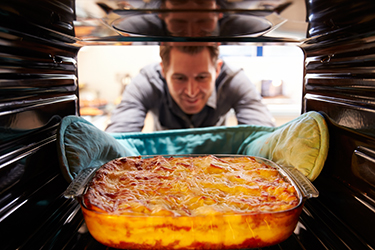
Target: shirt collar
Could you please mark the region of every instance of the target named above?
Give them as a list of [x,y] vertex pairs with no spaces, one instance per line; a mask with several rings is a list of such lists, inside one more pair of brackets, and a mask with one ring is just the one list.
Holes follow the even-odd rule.
[[217,103],[217,96],[216,87],[214,87],[213,91],[208,100],[206,104],[208,106],[214,109],[216,109]]

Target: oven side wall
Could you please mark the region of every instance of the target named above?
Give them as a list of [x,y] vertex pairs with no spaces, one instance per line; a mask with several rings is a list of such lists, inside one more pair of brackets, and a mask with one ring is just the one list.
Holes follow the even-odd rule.
[[[349,1],[343,0],[334,2],[317,0],[318,1],[306,1],[309,21],[308,40],[301,46],[305,52],[306,58],[306,69],[303,99],[303,112],[314,110],[319,111],[325,116],[329,127],[330,139],[329,155],[322,173],[314,183],[320,192],[319,199],[309,201],[306,207],[316,212],[315,216],[326,222],[327,227],[331,227],[331,231],[343,236],[341,241],[353,249],[360,245],[375,247],[375,241],[372,228],[375,223],[375,95],[375,33],[373,28],[375,24],[375,6],[373,1]],[[321,206],[327,207],[327,211],[318,211]],[[357,235],[357,240],[350,236],[351,232]],[[317,234],[322,233],[321,230],[317,229]]]
[[[64,224],[69,225],[69,216],[79,209],[74,201],[67,200],[61,195],[68,185],[61,175],[57,160],[56,141],[56,131],[61,118],[65,116],[78,114],[78,95],[76,57],[79,47],[74,45],[74,32],[73,21],[75,17],[74,10],[74,1],[69,0],[59,1],[2,1],[0,5],[0,160],[0,233],[2,240],[1,249],[51,249],[50,246],[60,242],[65,244],[66,239],[59,236],[59,231]],[[73,220],[83,220],[78,217]]]

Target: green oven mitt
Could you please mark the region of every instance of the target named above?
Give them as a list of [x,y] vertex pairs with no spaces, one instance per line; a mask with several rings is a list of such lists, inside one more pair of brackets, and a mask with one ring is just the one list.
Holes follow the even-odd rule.
[[287,166],[292,166],[296,168],[312,181],[319,175],[322,169],[328,153],[329,142],[329,138],[327,125],[322,115],[317,112],[308,112],[293,120],[279,127],[261,131],[246,138],[240,147],[238,153],[241,154],[257,156],[269,159],[280,165]]
[[323,117],[318,112],[309,112],[279,127],[270,127],[251,125],[240,125],[232,127],[215,127],[171,130],[148,133],[108,133],[100,130],[82,118],[74,116],[70,116],[63,118],[58,134],[58,149],[62,171],[68,180],[74,178],[78,172],[87,167],[99,167],[106,162],[116,158],[126,156],[149,155],[198,154],[240,154],[264,157],[283,165],[294,166],[313,181],[318,176],[324,164],[328,151],[328,130]]

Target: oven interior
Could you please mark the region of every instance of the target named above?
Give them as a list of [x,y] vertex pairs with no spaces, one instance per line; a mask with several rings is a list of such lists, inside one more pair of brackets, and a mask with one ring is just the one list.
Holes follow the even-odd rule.
[[[92,239],[85,226],[79,205],[75,200],[65,199],[62,195],[69,183],[60,174],[56,149],[56,132],[61,118],[69,115],[86,116],[84,103],[91,100],[96,91],[87,91],[80,63],[88,58],[81,57],[87,50],[96,49],[106,51],[114,47],[123,47],[125,55],[133,47],[153,50],[161,42],[221,42],[223,51],[230,50],[230,57],[238,53],[243,57],[248,52],[246,60],[264,59],[269,48],[296,48],[299,71],[294,73],[299,80],[300,91],[293,92],[284,102],[293,102],[294,106],[284,104],[286,115],[280,118],[292,119],[293,116],[310,111],[317,111],[323,114],[328,124],[330,136],[329,154],[322,173],[313,183],[320,192],[319,198],[308,200],[293,235],[283,243],[265,249],[375,249],[375,242],[372,228],[375,223],[375,107],[375,33],[373,29],[375,22],[375,2],[363,0],[353,2],[349,0],[329,1],[223,1],[221,13],[229,15],[234,13],[267,25],[255,30],[228,29],[231,33],[209,37],[173,36],[163,33],[150,34],[148,30],[128,30],[134,28],[126,24],[129,16],[147,16],[163,12],[153,1],[107,1],[97,2],[86,0],[26,1],[22,0],[10,1],[0,2],[0,91],[0,228],[3,249],[109,249]],[[264,96],[270,103],[271,109],[279,91],[265,87],[274,79],[258,78],[260,92],[264,84]],[[125,71],[114,78],[118,95],[131,77]],[[86,118],[94,120],[96,116],[88,114]],[[103,118],[95,121],[104,126]],[[288,87],[285,83],[283,90],[287,93]]]

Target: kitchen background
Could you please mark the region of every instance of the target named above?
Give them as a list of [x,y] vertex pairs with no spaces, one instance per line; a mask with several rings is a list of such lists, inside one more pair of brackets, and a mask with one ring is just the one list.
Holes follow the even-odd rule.
[[[85,46],[78,52],[78,81],[80,89],[80,100],[81,116],[91,122],[100,129],[104,130],[110,119],[111,112],[120,101],[123,89],[139,71],[142,67],[150,63],[160,61],[158,46],[140,46],[135,45],[127,46]],[[263,100],[273,115],[277,126],[281,125],[299,116],[301,112],[302,91],[303,83],[304,55],[301,49],[295,45],[269,45],[265,46],[249,45],[222,45],[220,49],[221,58],[230,64],[242,67],[252,82],[256,85],[258,90],[263,95]],[[151,132],[152,120],[147,115],[143,132]],[[232,126],[237,124],[234,113],[231,112],[228,126]]]

